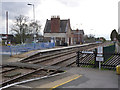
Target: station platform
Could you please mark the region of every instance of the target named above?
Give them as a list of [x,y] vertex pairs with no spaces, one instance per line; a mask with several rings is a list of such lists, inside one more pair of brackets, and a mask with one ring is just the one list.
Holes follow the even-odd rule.
[[106,70],[102,70],[90,68],[71,67],[70,69],[70,67],[66,67],[66,72],[62,74],[51,77],[46,78],[30,82],[18,85],[16,85],[12,87],[9,87],[14,90],[15,87],[15,89],[18,88],[31,88],[35,89],[39,88],[40,90],[40,88],[44,89],[45,88],[54,89],[52,90],[59,88],[77,88],[75,89],[80,88],[101,88],[100,90],[104,89],[107,90],[118,90],[119,85],[118,84],[119,76],[115,74],[117,73],[114,71]]
[[28,58],[32,56],[37,54],[42,53],[50,52],[63,50],[68,49],[81,47],[91,44],[97,44],[95,43],[87,43],[89,44],[76,45],[64,47],[65,46],[57,46],[53,48],[49,49],[36,50],[28,51],[30,52],[25,52],[20,54],[14,55],[10,57],[11,56],[2,55],[2,62],[0,64],[4,63],[5,62],[15,62],[20,61],[26,58]]
[[[2,63],[13,62],[21,61],[22,60],[29,57],[44,51],[51,50],[51,49],[45,49],[41,50],[34,50],[27,52],[25,52],[20,54],[9,56],[11,55],[1,55],[2,62],[1,60],[0,64],[2,65]],[[53,49],[58,48],[62,48],[60,47],[57,47],[53,48]]]

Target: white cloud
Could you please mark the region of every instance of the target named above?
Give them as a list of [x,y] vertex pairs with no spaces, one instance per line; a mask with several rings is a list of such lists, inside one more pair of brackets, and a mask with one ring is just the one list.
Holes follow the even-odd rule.
[[62,19],[66,19],[70,18],[71,22],[71,27],[74,29],[78,27],[84,29],[86,34],[90,34],[92,28],[94,31],[93,35],[94,33],[97,36],[103,36],[109,39],[109,35],[113,29],[117,29],[118,11],[118,6],[117,8],[118,2],[119,1],[111,0],[78,0],[60,0],[60,4],[58,0],[43,0],[41,4],[37,8],[37,13],[36,11],[37,17],[37,18],[41,19],[44,26],[46,19],[51,19],[49,18],[53,15],[60,15],[61,20]]

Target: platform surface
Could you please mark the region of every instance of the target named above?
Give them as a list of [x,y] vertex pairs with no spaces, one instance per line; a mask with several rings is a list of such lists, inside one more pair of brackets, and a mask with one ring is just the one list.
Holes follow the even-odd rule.
[[116,88],[120,87],[118,85],[120,82],[117,81],[120,79],[120,78],[116,73],[115,71],[106,70],[102,70],[90,68],[83,68],[74,67],[70,68],[66,68],[66,70],[67,72],[63,74],[57,76],[51,77],[44,79],[39,80],[30,82],[28,83],[26,83],[12,87],[10,88],[16,88],[20,87],[19,88],[23,87],[36,88]]

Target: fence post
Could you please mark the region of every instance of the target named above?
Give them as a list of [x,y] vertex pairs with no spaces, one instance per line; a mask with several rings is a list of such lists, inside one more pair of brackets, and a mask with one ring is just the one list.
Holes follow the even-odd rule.
[[36,44],[35,46],[36,43],[34,41],[33,46],[35,51]]
[[76,62],[78,68],[79,66],[79,53],[81,52],[77,51],[77,57]]
[[95,58],[94,57],[95,62],[95,66],[93,67],[99,67],[99,63],[100,62],[96,61],[97,53],[97,49],[96,47],[94,52]]
[[10,56],[12,56],[12,50],[11,46],[9,46],[10,50]]

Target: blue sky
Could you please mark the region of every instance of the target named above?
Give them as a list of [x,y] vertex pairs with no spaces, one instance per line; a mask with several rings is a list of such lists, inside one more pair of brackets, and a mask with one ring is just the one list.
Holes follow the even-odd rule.
[[73,29],[83,29],[86,35],[87,34],[93,34],[97,37],[101,37],[102,36],[106,38],[106,39],[110,39],[110,34],[113,29],[118,29],[118,1],[120,0],[14,0],[14,2],[11,0],[2,0],[2,24],[0,28],[0,33],[6,33],[5,28],[5,12],[8,11],[9,13],[9,32],[10,34],[11,25],[14,24],[15,16],[19,16],[21,14],[30,17],[30,19],[34,19],[33,18],[32,6],[28,6],[27,4],[29,3],[33,3],[35,6],[35,16],[37,21],[38,19],[41,23],[42,27],[41,31],[42,33],[45,25],[46,19],[50,19],[52,15],[59,15],[61,19],[70,19],[71,27]]

